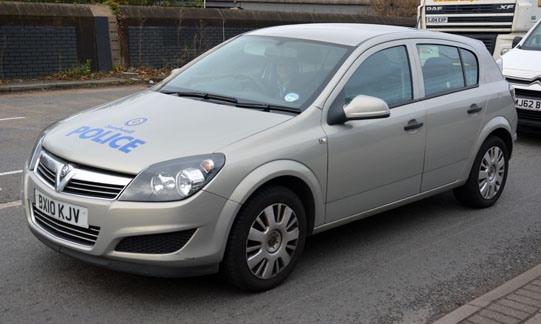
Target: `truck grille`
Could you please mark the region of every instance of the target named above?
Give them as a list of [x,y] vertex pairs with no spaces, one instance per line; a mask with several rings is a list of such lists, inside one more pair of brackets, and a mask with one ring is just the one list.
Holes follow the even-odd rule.
[[86,197],[105,199],[116,199],[129,182],[132,180],[132,176],[112,172],[88,167],[65,161],[46,151],[42,151],[35,172],[43,181],[51,187],[56,190],[57,184],[57,174],[62,171],[63,166],[70,165],[73,175],[64,187],[59,191],[64,193]]
[[100,231],[100,227],[94,226],[89,226],[89,229],[76,226],[59,221],[43,213],[32,204],[33,218],[35,224],[36,224],[44,230],[52,235],[65,240],[79,244],[89,246],[94,246]]
[[479,4],[457,5],[426,6],[425,11],[426,17],[447,17],[447,22],[443,23],[426,23],[427,29],[434,30],[457,32],[461,32],[466,29],[476,32],[490,31],[497,29],[503,31],[511,31],[516,4],[510,3],[508,4]]
[[114,251],[123,252],[150,254],[161,254],[172,253],[177,251],[184,247],[184,245],[188,242],[195,232],[195,228],[190,230],[180,231],[171,233],[155,234],[127,237],[121,240],[116,247]]
[[460,5],[453,5],[431,6],[426,6],[426,14],[495,14],[510,13],[514,13],[515,9],[515,3],[510,3],[508,4],[482,4]]
[[478,23],[481,22],[508,22],[512,23],[513,21],[513,16],[482,16],[478,17],[449,17],[447,22],[451,23],[474,22]]
[[496,43],[497,35],[499,34],[495,33],[455,33],[462,36],[468,37],[482,41],[490,53],[493,53]]

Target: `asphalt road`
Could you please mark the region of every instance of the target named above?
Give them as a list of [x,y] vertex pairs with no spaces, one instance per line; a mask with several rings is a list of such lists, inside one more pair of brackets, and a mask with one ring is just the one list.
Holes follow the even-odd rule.
[[[288,281],[274,290],[255,295],[238,291],[223,281],[219,275],[184,279],[157,279],[119,273],[90,266],[57,253],[41,244],[28,230],[20,206],[10,207],[4,203],[19,200],[19,174],[1,175],[6,172],[20,170],[41,128],[53,121],[83,109],[134,92],[136,88],[113,88],[108,89],[61,91],[0,96],[0,225],[0,323],[60,323],[167,322],[186,323],[427,323],[498,286],[541,262],[541,134],[521,134],[516,144],[506,188],[498,203],[492,209],[472,210],[459,205],[449,192],[367,219],[311,237],[299,265]],[[14,117],[26,118],[1,121]]]

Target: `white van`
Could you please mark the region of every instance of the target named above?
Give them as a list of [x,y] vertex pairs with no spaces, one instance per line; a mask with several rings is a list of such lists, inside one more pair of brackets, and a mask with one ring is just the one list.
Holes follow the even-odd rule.
[[502,73],[510,84],[515,88],[516,96],[516,106],[519,119],[519,124],[523,127],[541,127],[541,18],[526,35],[524,38],[516,37],[513,43],[513,49],[505,54],[498,60],[503,69]]

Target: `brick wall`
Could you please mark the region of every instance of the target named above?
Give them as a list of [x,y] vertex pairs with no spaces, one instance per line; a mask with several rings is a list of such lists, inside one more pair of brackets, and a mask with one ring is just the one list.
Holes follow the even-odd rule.
[[205,51],[234,36],[250,30],[272,26],[290,24],[325,22],[384,24],[406,26],[415,26],[415,18],[365,16],[354,14],[320,14],[289,12],[272,12],[243,10],[126,6],[120,6],[121,19],[117,21],[109,6],[100,6],[42,3],[0,1],[0,79],[41,76],[73,68],[90,60],[92,71],[111,69],[114,51],[117,64],[129,66],[179,67]]
[[231,27],[223,28],[211,26],[207,27],[193,26],[174,26],[128,26],[130,64],[136,66],[140,65],[158,67],[178,67],[191,60],[207,50],[234,36],[249,30],[250,28]]
[[275,12],[240,10],[204,9],[157,7],[120,6],[121,16],[121,53],[123,61],[126,65],[137,66],[143,65],[158,67],[179,67],[193,59],[198,55],[228,39],[244,32],[260,28],[279,25],[306,23],[357,23],[384,24],[404,26],[415,26],[415,18],[366,16],[355,14],[346,15],[338,14],[319,14],[288,12]]
[[77,43],[75,27],[71,26],[0,26],[0,79],[6,78],[27,77],[31,77],[53,73],[72,68],[78,64],[77,55]]

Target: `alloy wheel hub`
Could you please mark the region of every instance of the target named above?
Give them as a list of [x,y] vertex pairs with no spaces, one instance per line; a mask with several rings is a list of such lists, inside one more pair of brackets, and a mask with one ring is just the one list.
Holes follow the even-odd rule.
[[494,165],[491,165],[489,169],[488,176],[489,176],[489,180],[492,181],[494,180],[496,173],[496,169]]
[[262,279],[268,279],[276,276],[288,266],[297,248],[299,233],[299,225],[297,217],[292,208],[282,203],[275,203],[265,208],[255,219],[250,228],[246,244],[246,261],[251,273],[256,277]]
[[493,199],[499,192],[501,187],[504,182],[506,163],[504,153],[497,145],[489,149],[482,158],[478,178],[480,195],[485,199]]
[[279,231],[275,230],[268,234],[267,247],[268,252],[270,253],[274,253],[280,248],[282,241],[282,236]]

